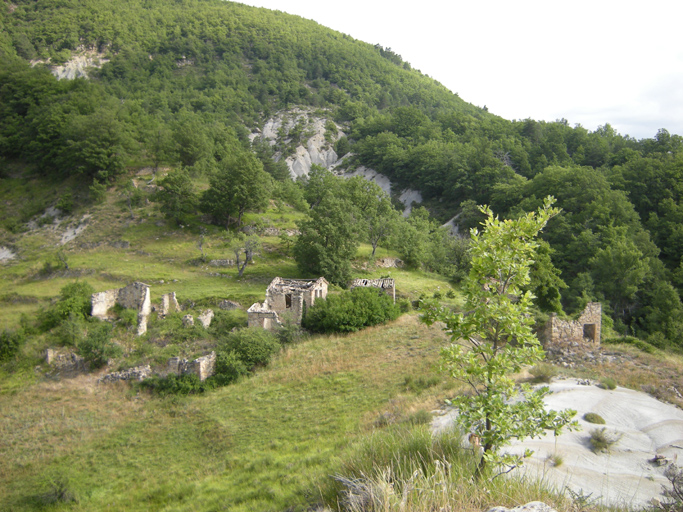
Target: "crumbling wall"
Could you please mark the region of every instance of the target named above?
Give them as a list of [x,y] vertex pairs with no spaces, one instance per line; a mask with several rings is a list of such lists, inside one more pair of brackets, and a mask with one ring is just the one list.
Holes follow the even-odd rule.
[[390,296],[395,303],[395,282],[393,278],[383,278],[381,279],[354,279],[350,285],[350,289],[358,287],[372,287],[380,289]]
[[170,293],[162,295],[161,302],[161,310],[159,314],[162,318],[171,313],[181,311],[181,309],[178,303],[175,292],[170,292]]
[[248,309],[248,321],[250,326],[261,326],[268,329],[280,324],[284,316],[289,316],[295,323],[300,323],[303,315],[304,306],[309,307],[314,306],[316,298],[326,298],[328,289],[328,282],[322,277],[315,280],[291,279],[284,279],[277,276],[270,284],[266,292],[266,299],[263,304],[257,303]]
[[168,374],[174,374],[179,375],[192,374],[197,375],[200,381],[204,381],[215,373],[216,353],[212,351],[210,354],[190,361],[176,357],[169,359],[167,367],[168,371]]
[[247,310],[248,320],[248,327],[260,327],[268,330],[272,329],[281,324],[278,314],[274,311],[270,310],[263,303],[255,303]]
[[105,291],[96,293],[91,296],[91,316],[99,318],[106,319],[110,308],[117,304],[125,308],[137,310],[138,314],[138,319],[137,334],[142,336],[147,330],[147,321],[151,311],[150,286],[140,282],[135,282],[123,288]]
[[555,313],[551,314],[550,318],[544,327],[539,333],[539,337],[542,341],[545,347],[566,346],[588,346],[593,347],[600,344],[601,334],[601,317],[602,315],[601,304],[597,302],[590,302],[586,307],[577,320],[572,320],[568,321],[559,319]]

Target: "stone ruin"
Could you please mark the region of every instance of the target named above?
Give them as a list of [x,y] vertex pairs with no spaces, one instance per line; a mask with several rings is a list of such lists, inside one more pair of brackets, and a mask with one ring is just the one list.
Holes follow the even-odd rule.
[[168,368],[167,374],[174,374],[178,375],[195,374],[202,382],[215,373],[216,354],[213,350],[211,353],[205,356],[195,359],[191,361],[177,357],[169,359],[167,368]]
[[162,295],[161,304],[159,314],[160,317],[164,317],[169,314],[175,312],[181,311],[180,305],[177,300],[175,292],[170,292],[170,293]]
[[[165,375],[174,374],[180,376],[180,375],[195,374],[201,382],[213,375],[215,371],[216,353],[213,351],[209,354],[193,360],[182,359],[178,357],[169,358],[167,365],[167,372],[161,372]],[[110,383],[120,381],[142,381],[153,375],[154,373],[149,365],[145,365],[107,374],[100,378],[98,382]]]
[[[123,288],[104,291],[96,293],[91,296],[91,316],[102,319],[109,319],[109,310],[117,304],[122,307],[137,310],[138,316],[137,334],[141,335],[147,333],[147,322],[152,310],[150,295],[150,286],[140,282],[136,282]],[[158,314],[160,318],[165,318],[168,314],[181,311],[175,292],[162,295]],[[201,312],[198,318],[203,327],[208,328],[214,316],[213,310],[209,309]],[[191,315],[186,315],[182,322],[187,326],[194,326],[194,320]]]
[[300,323],[303,315],[304,307],[310,307],[314,305],[316,299],[326,298],[329,284],[323,277],[314,280],[294,279],[285,279],[277,276],[270,284],[266,292],[266,300],[262,303],[255,303],[247,310],[249,327],[261,327],[265,329],[272,329],[281,324],[283,315],[290,315],[292,320],[298,324]]
[[140,282],[135,282],[123,288],[104,291],[93,294],[91,298],[91,306],[92,304],[91,316],[103,319],[107,319],[109,315],[109,310],[117,304],[124,308],[137,310],[138,316],[137,334],[141,335],[147,332],[147,322],[151,311],[150,286]]
[[396,299],[395,282],[393,278],[382,278],[380,279],[354,279],[351,283],[349,288],[351,289],[359,287],[369,287],[378,288],[391,297],[395,303]]
[[586,307],[577,320],[560,320],[555,313],[551,314],[550,318],[543,328],[539,333],[539,338],[546,349],[553,347],[563,348],[580,347],[586,349],[594,348],[600,345],[601,335],[601,318],[602,312],[601,303],[597,302],[590,302]]

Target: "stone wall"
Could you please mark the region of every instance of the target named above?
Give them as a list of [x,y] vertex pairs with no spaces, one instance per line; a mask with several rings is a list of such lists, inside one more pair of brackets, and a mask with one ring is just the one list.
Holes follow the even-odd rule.
[[358,287],[372,287],[380,289],[392,298],[395,303],[395,282],[393,278],[384,278],[382,279],[354,279],[350,285],[350,289]]
[[164,317],[170,313],[181,311],[181,309],[178,303],[175,292],[173,292],[166,294],[162,295],[161,302],[161,309],[159,313],[160,316]]
[[580,346],[593,347],[600,344],[601,334],[601,304],[597,302],[588,303],[588,304],[577,320],[560,320],[554,312],[544,327],[539,333],[539,337],[545,347],[560,346]]
[[322,276],[316,280],[286,279],[276,277],[270,284],[266,292],[266,299],[263,304],[255,303],[248,311],[248,321],[250,326],[261,326],[267,329],[273,328],[282,322],[284,316],[289,316],[295,323],[300,323],[303,316],[304,304],[308,307],[314,306],[316,299],[327,297],[328,283]]
[[215,371],[216,353],[212,351],[210,354],[190,361],[176,357],[169,359],[167,367],[168,369],[168,374],[184,375],[187,374],[195,374],[202,381],[213,375]]
[[96,293],[91,296],[91,316],[103,319],[108,318],[108,312],[114,305],[118,304],[122,307],[136,310],[138,313],[138,319],[137,334],[142,336],[147,330],[147,321],[151,311],[150,286],[140,282],[136,282],[123,288],[104,291]]

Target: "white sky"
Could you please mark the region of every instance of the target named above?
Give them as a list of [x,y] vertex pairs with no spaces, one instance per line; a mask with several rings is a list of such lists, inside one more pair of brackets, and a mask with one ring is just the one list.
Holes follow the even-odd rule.
[[389,47],[415,68],[437,80],[467,101],[508,119],[554,120],[564,118],[572,125],[579,124],[592,131],[600,125],[611,124],[619,133],[637,138],[653,137],[660,127],[683,136],[683,0],[575,0],[571,1],[545,0],[427,0],[408,2],[377,0],[326,1],[322,0],[241,0],[245,4],[279,10],[304,17],[368,43]]

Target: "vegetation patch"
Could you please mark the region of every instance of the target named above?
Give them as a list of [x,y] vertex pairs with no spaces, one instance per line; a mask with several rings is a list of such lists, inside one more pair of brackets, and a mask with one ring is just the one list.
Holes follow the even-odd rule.
[[599,415],[596,413],[588,412],[583,415],[583,419],[588,422],[590,423],[597,424],[605,424],[605,420]]

